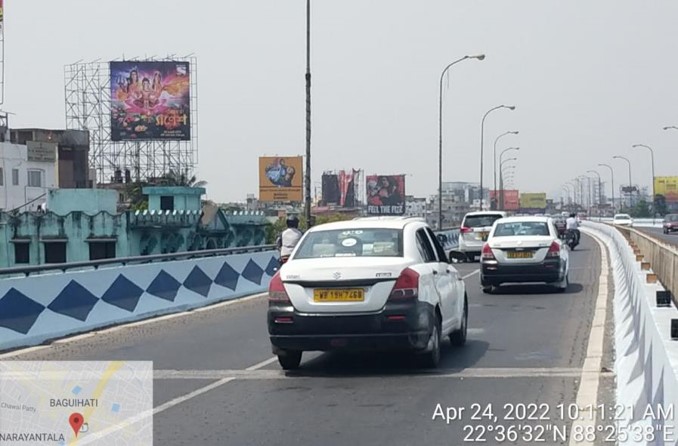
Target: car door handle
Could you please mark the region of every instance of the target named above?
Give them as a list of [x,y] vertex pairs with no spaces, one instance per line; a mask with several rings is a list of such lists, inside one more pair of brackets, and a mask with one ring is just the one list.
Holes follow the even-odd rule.
[[433,274],[436,275],[438,274],[438,271],[437,270],[433,270]]

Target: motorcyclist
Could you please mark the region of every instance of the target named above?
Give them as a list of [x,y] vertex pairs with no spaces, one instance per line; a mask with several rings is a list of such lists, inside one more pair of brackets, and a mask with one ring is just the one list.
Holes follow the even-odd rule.
[[566,233],[573,233],[574,235],[575,244],[579,244],[580,238],[580,233],[579,229],[578,229],[580,225],[575,213],[571,213],[566,220]]
[[281,264],[286,262],[302,236],[302,232],[298,229],[299,221],[295,215],[287,218],[286,225],[287,223],[287,229],[283,231],[278,240],[278,247],[280,251],[280,260]]

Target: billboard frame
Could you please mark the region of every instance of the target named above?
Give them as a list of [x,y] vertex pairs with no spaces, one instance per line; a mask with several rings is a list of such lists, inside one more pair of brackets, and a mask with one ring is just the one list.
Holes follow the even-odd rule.
[[[152,181],[172,171],[183,174],[190,178],[195,172],[198,161],[198,104],[197,83],[198,79],[197,58],[192,55],[181,57],[170,55],[164,58],[127,58],[86,62],[80,61],[64,66],[66,128],[90,131],[90,143],[89,166],[95,173],[95,178],[98,184],[125,182],[128,171],[130,181]],[[111,141],[111,113],[110,62],[127,62],[185,62],[189,63],[190,95],[190,141],[171,140]]]

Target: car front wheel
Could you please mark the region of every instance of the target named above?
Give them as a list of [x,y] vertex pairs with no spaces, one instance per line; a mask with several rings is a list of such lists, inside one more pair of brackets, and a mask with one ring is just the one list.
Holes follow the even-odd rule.
[[277,356],[279,363],[284,370],[293,370],[299,368],[301,361],[302,355],[302,351],[293,351],[288,350],[279,352]]

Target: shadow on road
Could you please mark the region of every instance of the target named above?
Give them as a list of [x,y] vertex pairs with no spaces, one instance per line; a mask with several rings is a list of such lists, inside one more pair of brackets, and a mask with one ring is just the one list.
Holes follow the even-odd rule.
[[419,364],[416,355],[409,353],[365,353],[329,352],[307,361],[302,361],[301,369],[286,372],[286,376],[307,377],[354,378],[359,377],[446,374],[460,372],[475,365],[488,351],[489,343],[479,340],[469,339],[464,347],[453,347],[448,340],[444,341],[441,347],[441,360],[438,369],[422,369]]
[[563,294],[574,294],[581,293],[584,288],[581,284],[571,282],[565,292],[561,292],[551,286],[547,285],[506,285],[499,287],[495,287],[491,295],[543,295],[547,297],[551,296],[556,297]]

